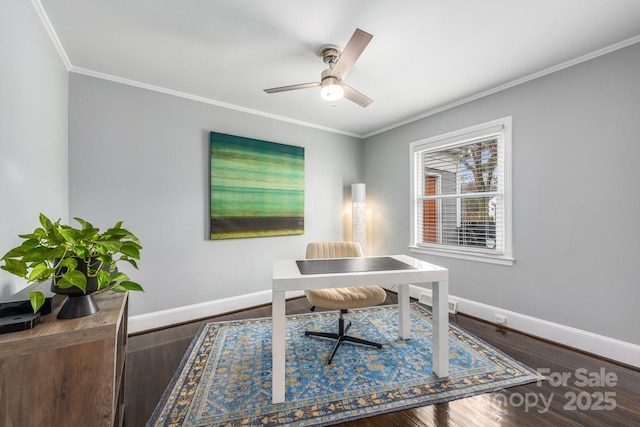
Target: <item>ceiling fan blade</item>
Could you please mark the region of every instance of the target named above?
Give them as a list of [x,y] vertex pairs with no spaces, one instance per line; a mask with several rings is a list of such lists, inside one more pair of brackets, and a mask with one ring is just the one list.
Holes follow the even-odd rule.
[[357,28],[340,55],[337,62],[332,71],[332,75],[344,80],[356,61],[370,42],[373,36],[370,34]]
[[320,82],[314,82],[312,83],[297,84],[293,85],[279,87],[264,89],[265,92],[270,94],[273,93],[288,91],[294,90],[311,88],[320,86]]
[[344,97],[353,102],[359,105],[364,108],[365,108],[373,102],[373,100],[349,86],[343,83],[342,85],[344,90]]

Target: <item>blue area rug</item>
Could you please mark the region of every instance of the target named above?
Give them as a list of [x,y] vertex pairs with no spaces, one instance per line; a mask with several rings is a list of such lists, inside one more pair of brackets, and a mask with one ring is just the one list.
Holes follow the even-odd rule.
[[415,302],[411,306],[412,340],[402,340],[398,335],[398,318],[396,305],[350,310],[347,317],[354,323],[348,334],[383,343],[382,350],[358,345],[342,344],[331,365],[325,364],[335,342],[331,340],[304,336],[304,330],[331,331],[337,328],[337,311],[286,316],[286,402],[273,405],[271,399],[271,318],[263,318],[250,320],[206,323],[200,329],[147,425],[207,427],[215,426],[328,425],[382,413],[443,402],[532,382],[542,378],[537,372],[521,364],[454,325],[450,325],[450,376],[443,380],[431,374],[431,341],[432,327],[430,310]]

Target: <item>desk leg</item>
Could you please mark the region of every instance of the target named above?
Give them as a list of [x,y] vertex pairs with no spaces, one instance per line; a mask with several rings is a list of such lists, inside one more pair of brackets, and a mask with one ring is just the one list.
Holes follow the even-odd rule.
[[448,282],[433,282],[432,289],[433,303],[432,310],[433,328],[432,341],[433,373],[442,378],[449,376],[449,358],[448,325]]
[[402,339],[411,339],[410,305],[410,295],[409,284],[402,284],[398,286],[398,302],[399,324],[399,334]]
[[285,292],[281,291],[273,291],[272,294],[272,403],[280,403],[285,401]]

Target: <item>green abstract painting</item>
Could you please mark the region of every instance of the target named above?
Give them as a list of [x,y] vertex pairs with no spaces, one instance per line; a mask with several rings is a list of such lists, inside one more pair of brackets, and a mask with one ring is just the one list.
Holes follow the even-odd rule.
[[211,240],[286,235],[298,235],[304,233],[304,148],[219,133],[210,132],[210,236]]

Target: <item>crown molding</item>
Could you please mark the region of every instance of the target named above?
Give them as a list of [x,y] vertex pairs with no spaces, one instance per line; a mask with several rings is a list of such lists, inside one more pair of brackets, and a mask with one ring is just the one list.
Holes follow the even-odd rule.
[[58,37],[56,32],[51,23],[42,5],[40,0],[32,0],[32,3],[36,11],[42,22],[45,29],[48,34],[62,61],[67,71],[71,70],[72,66],[68,56]]

